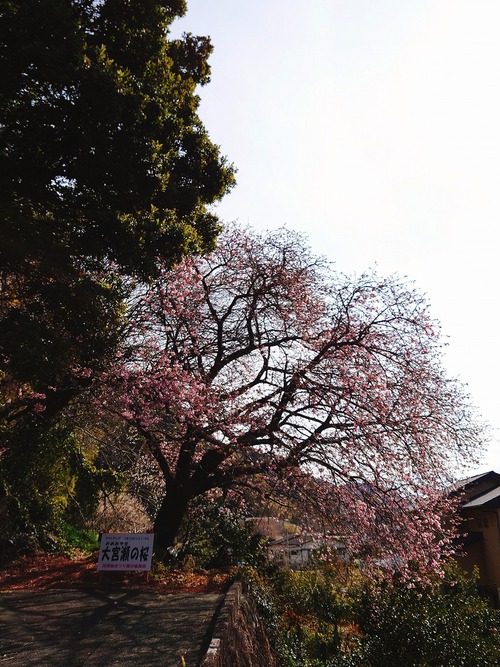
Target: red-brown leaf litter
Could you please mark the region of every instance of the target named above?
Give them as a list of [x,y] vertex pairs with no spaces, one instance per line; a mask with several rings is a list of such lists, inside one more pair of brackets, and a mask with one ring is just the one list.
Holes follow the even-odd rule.
[[148,582],[144,573],[107,573],[100,580],[96,565],[98,555],[76,554],[72,557],[41,553],[36,555],[24,556],[0,568],[0,591],[35,590],[58,588],[117,586],[156,591],[160,593],[183,592],[197,592],[222,590],[228,583],[231,576],[229,572],[159,568],[154,566]]

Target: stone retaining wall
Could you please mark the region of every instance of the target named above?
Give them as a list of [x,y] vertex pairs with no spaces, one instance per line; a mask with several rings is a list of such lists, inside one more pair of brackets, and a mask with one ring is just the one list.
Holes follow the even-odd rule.
[[236,582],[230,588],[216,619],[212,639],[208,650],[199,667],[274,667],[276,663],[264,625],[250,597],[243,593],[241,582]]

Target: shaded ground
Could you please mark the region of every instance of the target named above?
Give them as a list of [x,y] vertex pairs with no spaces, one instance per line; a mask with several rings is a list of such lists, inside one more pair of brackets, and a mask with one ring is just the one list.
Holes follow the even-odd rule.
[[223,598],[222,593],[178,593],[167,595],[137,590],[74,590],[66,589],[35,592],[11,592],[0,595],[0,663],[13,667],[38,666],[65,667],[130,666],[145,665],[150,666],[179,667],[181,654],[188,667],[194,667],[206,649],[213,617]]
[[92,667],[114,665],[179,667],[182,654],[187,667],[195,667],[208,646],[213,618],[221,602],[228,577],[228,573],[209,573],[201,571],[159,570],[146,583],[143,573],[109,573],[104,582],[99,583],[95,556],[82,555],[73,559],[61,556],[39,554],[35,556],[22,558],[0,570],[0,666],[22,667],[31,665],[57,667]]

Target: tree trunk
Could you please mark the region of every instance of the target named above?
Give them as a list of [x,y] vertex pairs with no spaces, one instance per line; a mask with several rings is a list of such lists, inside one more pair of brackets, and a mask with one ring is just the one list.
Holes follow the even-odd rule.
[[167,488],[166,493],[156,517],[154,524],[154,528],[156,535],[156,545],[158,549],[163,550],[173,546],[188,506],[189,501],[214,487],[213,479],[209,479],[210,475],[214,476],[220,463],[225,459],[225,453],[215,450],[208,450],[203,456],[201,461],[196,468],[195,473],[191,475],[193,456],[198,442],[193,436],[191,439],[187,438],[180,451],[175,476],[169,480],[164,471]]
[[174,486],[171,490],[167,490],[166,496],[163,500],[154,522],[154,530],[156,534],[156,547],[160,549],[165,549],[174,545],[178,533],[189,502],[189,497]]

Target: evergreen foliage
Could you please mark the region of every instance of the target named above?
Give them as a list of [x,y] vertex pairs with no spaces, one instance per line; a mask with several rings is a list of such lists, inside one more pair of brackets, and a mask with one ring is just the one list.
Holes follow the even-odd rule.
[[7,513],[6,524],[18,543],[31,521],[32,533],[41,536],[59,510],[47,487],[62,475],[72,475],[72,467],[61,473],[65,458],[54,455],[68,440],[58,427],[65,407],[89,384],[90,373],[106,368],[123,334],[126,301],[138,280],[148,281],[156,274],[158,264],[171,266],[187,254],[213,249],[220,226],[210,208],[232,185],[235,175],[199,119],[197,87],[209,81],[210,40],[186,34],[182,39],[169,39],[169,27],[185,10],[184,0],[0,0],[0,508]]
[[351,569],[349,582],[338,576],[343,567],[315,572],[276,571],[267,577],[250,574],[250,587],[271,632],[281,665],[288,667],[385,667],[491,667],[500,661],[499,611],[491,608],[478,594],[476,580],[464,575],[455,565],[445,567],[443,577],[425,584],[416,577],[405,581],[399,578],[364,581],[360,574]]
[[265,562],[264,541],[255,531],[254,524],[250,521],[246,521],[237,507],[233,506],[223,498],[207,499],[201,496],[191,506],[184,520],[181,530],[181,546],[178,557],[182,560],[187,557],[192,557],[200,567],[219,567],[244,563],[253,566],[261,565]]
[[4,381],[28,383],[33,390],[45,392],[48,386],[58,387],[58,400],[54,399],[55,410],[59,409],[65,388],[74,381],[73,370],[96,366],[113,347],[119,335],[126,276],[152,277],[159,259],[170,265],[186,254],[213,249],[219,223],[207,207],[222,196],[233,182],[233,171],[211,141],[197,114],[196,86],[209,81],[209,39],[188,35],[182,40],[168,40],[169,25],[185,10],[184,1],[148,0],[137,2],[117,0],[3,0],[0,6],[0,286],[0,366],[6,373]]

